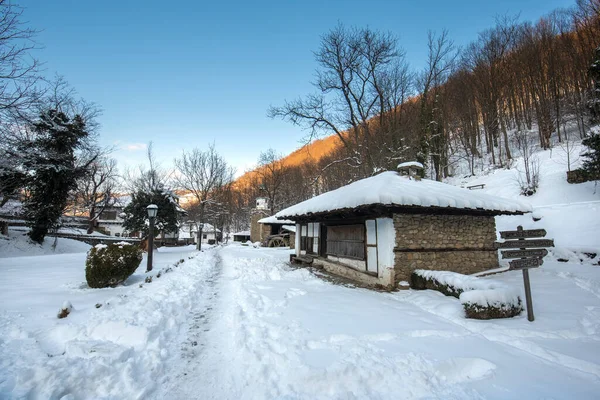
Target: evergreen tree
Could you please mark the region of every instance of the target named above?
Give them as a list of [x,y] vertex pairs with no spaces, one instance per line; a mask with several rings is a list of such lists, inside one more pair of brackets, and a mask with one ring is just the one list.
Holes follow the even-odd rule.
[[84,140],[88,135],[86,125],[81,116],[76,115],[72,120],[62,112],[55,110],[50,110],[41,114],[38,121],[33,124],[34,138],[19,145],[19,151],[23,156],[23,161],[21,175],[27,191],[27,197],[24,203],[24,209],[27,222],[31,229],[29,235],[32,240],[38,243],[42,243],[49,230],[56,227],[60,218],[66,207],[70,190],[75,188],[77,179],[86,173],[86,166],[77,166],[76,150],[82,146]]
[[581,154],[584,159],[582,164],[582,168],[591,179],[596,180],[600,177],[600,134],[596,133],[592,133],[591,135],[585,138],[581,143],[587,147],[587,151]]
[[172,194],[167,191],[159,189],[155,189],[150,192],[140,191],[132,195],[132,201],[125,207],[124,212],[125,216],[123,226],[128,231],[133,232],[138,231],[147,236],[149,228],[147,209],[147,205],[154,204],[158,206],[157,216],[155,220],[156,233],[161,231],[168,233],[177,231],[179,224],[178,219],[180,208]]

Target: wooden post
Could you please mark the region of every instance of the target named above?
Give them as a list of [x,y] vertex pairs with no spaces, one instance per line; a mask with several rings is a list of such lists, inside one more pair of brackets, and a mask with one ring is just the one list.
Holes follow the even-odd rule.
[[526,300],[527,313],[527,317],[530,322],[534,321],[534,314],[533,309],[531,292],[529,275],[528,270],[527,268],[526,268],[522,270],[524,283],[525,292]]

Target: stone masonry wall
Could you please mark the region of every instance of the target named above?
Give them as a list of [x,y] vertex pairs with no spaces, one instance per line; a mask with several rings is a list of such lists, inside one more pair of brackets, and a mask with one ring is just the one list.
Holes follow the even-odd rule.
[[271,235],[272,228],[271,225],[265,224],[258,224],[262,226],[261,227],[260,239],[261,243],[270,235]]
[[395,255],[395,281],[409,280],[411,272],[415,269],[446,270],[466,274],[470,274],[498,267],[498,256],[493,244],[496,239],[495,217],[488,216],[442,215],[408,214],[395,214],[393,218],[396,232]]
[[577,170],[567,171],[567,182],[572,184],[581,183],[589,181],[600,180],[600,174],[591,174],[584,170],[580,169],[575,169]]
[[251,215],[251,219],[250,240],[253,242],[260,242],[262,239],[262,230],[265,224],[259,224],[258,221],[266,216],[264,213],[256,212]]

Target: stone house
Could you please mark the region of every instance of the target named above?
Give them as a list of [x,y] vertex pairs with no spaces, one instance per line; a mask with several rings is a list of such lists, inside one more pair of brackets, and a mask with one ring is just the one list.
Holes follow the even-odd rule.
[[495,215],[517,215],[532,211],[530,205],[513,200],[491,196],[435,181],[420,179],[417,174],[388,171],[323,194],[283,210],[275,215],[278,219],[291,219],[296,221],[296,252],[293,258],[319,265],[329,271],[369,285],[396,287],[399,282],[408,281],[414,269],[446,270],[470,274],[498,267],[498,258],[494,243],[496,239]]

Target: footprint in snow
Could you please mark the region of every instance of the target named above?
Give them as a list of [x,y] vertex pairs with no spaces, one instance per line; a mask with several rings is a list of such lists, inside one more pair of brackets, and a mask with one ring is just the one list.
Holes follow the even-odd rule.
[[286,293],[286,298],[291,298],[299,296],[306,295],[307,293],[306,291],[301,289],[295,288],[290,288]]
[[435,369],[436,374],[445,381],[452,384],[484,379],[491,376],[496,368],[496,365],[486,360],[479,358],[452,358],[439,363]]

